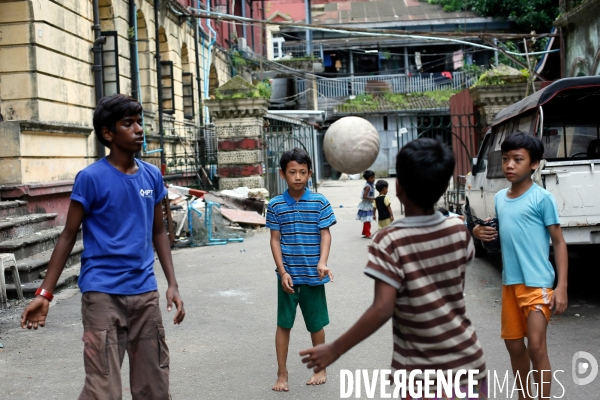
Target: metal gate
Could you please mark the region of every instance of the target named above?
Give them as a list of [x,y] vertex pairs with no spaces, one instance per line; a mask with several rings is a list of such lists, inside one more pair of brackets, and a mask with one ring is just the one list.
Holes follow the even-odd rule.
[[282,193],[287,189],[287,185],[284,179],[279,176],[279,162],[283,153],[296,147],[304,149],[311,156],[313,167],[313,177],[309,182],[309,188],[316,193],[317,189],[317,178],[320,173],[319,169],[320,165],[319,153],[317,150],[316,132],[314,127],[298,119],[268,113],[265,117],[266,125],[264,132],[264,138],[265,150],[264,155],[265,161],[265,182],[271,198]]
[[426,114],[415,114],[408,116],[399,116],[397,135],[398,149],[409,142],[421,137],[433,138],[439,140],[449,146],[453,151],[456,161],[455,177],[461,175],[466,175],[471,169],[472,158],[476,156],[483,134],[483,128],[479,122],[479,118],[477,114],[468,113],[466,114],[456,114],[444,113],[436,114],[428,113]]
[[216,178],[217,166],[217,144],[214,126],[200,127],[193,125],[175,123],[172,127],[165,126],[165,136],[175,140],[174,152],[165,156],[167,169],[164,179],[166,183],[170,183],[175,185],[206,190],[215,190],[219,186]]
[[485,128],[480,123],[479,116],[474,113],[457,114],[443,113],[434,114],[429,113],[402,117],[398,124],[399,128],[397,132],[398,148],[417,138],[425,137],[439,140],[449,146],[453,151],[456,162],[453,178],[449,189],[444,198],[445,206],[454,211],[460,211],[464,203],[465,194],[464,187],[467,175],[471,170],[473,157],[476,157]]

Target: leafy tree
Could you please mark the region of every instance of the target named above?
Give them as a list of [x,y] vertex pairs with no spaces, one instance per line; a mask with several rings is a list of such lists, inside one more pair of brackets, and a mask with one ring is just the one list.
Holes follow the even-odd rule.
[[484,16],[499,17],[510,18],[514,20],[518,27],[524,30],[534,30],[538,32],[549,32],[553,22],[559,14],[559,9],[556,0],[425,0],[432,4],[440,4],[447,12],[470,10]]

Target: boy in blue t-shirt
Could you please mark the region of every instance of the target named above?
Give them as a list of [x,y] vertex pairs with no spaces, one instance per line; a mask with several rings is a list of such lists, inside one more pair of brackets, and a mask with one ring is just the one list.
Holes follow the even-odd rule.
[[[567,281],[568,259],[567,248],[562,233],[556,203],[552,195],[532,181],[531,174],[538,167],[544,151],[543,142],[531,135],[518,131],[507,137],[501,146],[503,173],[512,186],[498,192],[495,197],[495,207],[498,221],[503,264],[503,280],[501,336],[505,341],[515,376],[523,391],[519,398],[530,398],[532,392],[527,381],[531,368],[539,388],[540,398],[550,398],[551,369],[546,342],[546,331],[552,308],[558,315],[567,309]],[[473,231],[474,236],[483,241],[494,240],[498,232],[492,227],[477,225]],[[558,274],[558,283],[553,291],[555,272],[549,260],[549,244],[551,238]],[[527,337],[527,347],[523,340]]]
[[155,166],[134,158],[143,145],[142,106],[131,97],[117,94],[100,99],[94,113],[94,129],[100,142],[110,149],[110,154],[79,172],[75,179],[65,228],[59,238],[51,258],[46,276],[35,297],[22,314],[21,326],[36,329],[44,326],[54,288],[76,241],[80,225],[82,225],[84,248],[81,258],[81,270],[78,282],[82,295],[82,320],[84,328],[84,361],[86,376],[80,399],[121,398],[121,365],[126,350],[130,361],[130,385],[133,398],[156,399],[169,399],[169,357],[158,299],[157,283],[154,273],[154,246],[168,283],[166,295],[168,312],[175,303],[177,311],[173,320],[176,325],[183,321],[185,313],[174,272],[169,243],[163,223],[161,201],[167,193],[160,172]]
[[[284,152],[280,160],[280,177],[286,180],[288,187],[284,194],[274,197],[269,203],[267,211],[267,226],[271,231],[270,245],[276,266],[278,293],[276,348],[278,367],[278,379],[271,389],[275,391],[288,391],[288,373],[286,365],[291,329],[294,324],[297,306],[300,305],[307,330],[310,332],[313,345],[325,343],[324,327],[329,321],[324,284],[333,279],[333,274],[327,265],[331,241],[331,235],[329,229],[336,221],[331,205],[323,195],[311,192],[306,185],[312,174],[310,157],[304,150],[297,148]],[[318,385],[326,383],[326,372],[323,370],[316,373],[307,381],[306,385]]]

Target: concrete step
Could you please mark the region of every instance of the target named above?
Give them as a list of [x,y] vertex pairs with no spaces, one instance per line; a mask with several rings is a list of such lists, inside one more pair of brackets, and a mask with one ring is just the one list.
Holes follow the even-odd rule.
[[4,217],[0,217],[0,241],[18,237],[54,227],[54,221],[57,215],[56,213],[45,213],[43,214],[31,214],[19,216]]
[[14,216],[23,215],[27,213],[27,202],[20,200],[10,200],[8,201],[0,201],[0,218],[7,216]]
[[[80,264],[78,263],[64,269],[57,283],[54,293],[56,293],[62,289],[74,284],[76,284],[80,271]],[[41,286],[43,279],[38,279],[27,283],[22,283],[22,289],[25,297],[34,297],[35,291]],[[16,292],[14,283],[6,284],[7,296],[10,298],[16,298]]]
[[[53,250],[51,249],[17,261],[17,266],[20,278],[22,283],[28,283],[42,278],[41,274],[47,270],[48,266]],[[66,262],[65,267],[67,268],[80,262],[80,256],[84,249],[82,241],[77,241],[74,246],[72,251]],[[13,283],[12,273],[5,273],[6,283]]]
[[[64,228],[65,227],[60,226],[43,230],[30,234],[19,237],[6,240],[0,242],[0,252],[5,253],[13,253],[18,261],[19,260],[29,257],[47,250],[51,250],[55,247],[58,237]],[[80,239],[81,232],[79,232],[78,239]]]

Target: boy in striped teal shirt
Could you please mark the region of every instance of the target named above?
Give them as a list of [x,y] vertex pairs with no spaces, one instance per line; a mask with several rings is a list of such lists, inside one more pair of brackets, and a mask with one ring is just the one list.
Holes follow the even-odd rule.
[[[297,307],[300,305],[307,330],[311,333],[312,342],[314,346],[325,342],[324,326],[329,323],[324,284],[333,280],[333,273],[327,266],[331,240],[329,229],[336,221],[331,205],[323,195],[311,192],[306,186],[312,174],[312,163],[309,155],[303,149],[295,148],[284,153],[280,160],[280,176],[287,181],[288,187],[284,194],[274,197],[269,203],[267,211],[267,226],[271,231],[270,245],[277,268],[276,272],[278,279],[278,309],[276,339],[276,349],[278,365],[278,378],[272,389],[276,391],[288,391],[288,374],[286,363],[291,329],[294,323]],[[309,385],[319,385],[326,382],[326,370],[314,373],[307,383]]]

